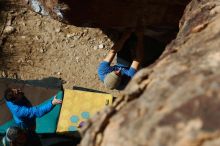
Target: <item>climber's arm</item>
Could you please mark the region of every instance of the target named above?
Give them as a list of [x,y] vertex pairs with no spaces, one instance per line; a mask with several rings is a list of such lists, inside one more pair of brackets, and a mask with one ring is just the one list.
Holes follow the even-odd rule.
[[142,31],[138,31],[137,33],[136,31],[136,34],[138,38],[137,45],[135,49],[136,54],[135,55],[135,56],[131,65],[131,69],[132,68],[136,70],[138,70],[140,66],[142,61],[143,61],[144,57],[144,49],[143,51],[144,47],[143,44],[144,44],[143,40],[144,38],[143,33]]
[[111,63],[113,60],[117,52],[121,50],[125,42],[129,37],[131,33],[131,31],[126,31],[122,36],[120,40],[116,42],[107,55],[103,61],[108,62],[111,64]]

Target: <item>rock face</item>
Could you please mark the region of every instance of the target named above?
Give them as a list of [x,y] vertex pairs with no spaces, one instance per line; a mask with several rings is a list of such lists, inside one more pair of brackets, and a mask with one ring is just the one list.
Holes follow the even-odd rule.
[[43,15],[49,15],[56,19],[75,25],[80,26],[85,26],[107,28],[117,28],[132,27],[136,27],[138,19],[142,18],[145,26],[163,26],[176,27],[184,9],[189,0],[174,0],[171,2],[168,0],[82,0],[35,0],[20,0],[22,1],[30,6],[34,11],[39,13]]
[[127,87],[123,98],[117,100],[114,106],[106,109],[98,114],[92,119],[88,123],[82,130],[83,138],[81,142],[81,146],[219,146],[220,140],[220,72],[220,36],[220,4],[218,0],[212,0],[208,1],[204,0],[192,0],[186,8],[183,16],[180,22],[180,30],[175,40],[170,43],[161,57],[153,65],[138,72],[134,78]]
[[[81,146],[219,146],[220,140],[220,70],[220,40],[219,36],[220,32],[220,4],[219,0],[192,0],[185,10],[179,25],[180,29],[176,39],[169,44],[163,54],[153,65],[138,72],[134,78],[129,84],[124,92],[123,98],[118,99],[112,107],[107,108],[99,113],[86,124],[81,131],[83,138],[81,142]],[[139,17],[144,18],[142,22],[146,28],[164,26],[172,28],[176,27],[182,14],[182,11],[188,1],[148,0],[120,0],[107,0],[103,1],[99,0],[76,0],[72,1],[64,0],[25,0],[35,11],[44,15],[49,15],[56,19],[68,22],[72,25],[115,28],[136,27]]]

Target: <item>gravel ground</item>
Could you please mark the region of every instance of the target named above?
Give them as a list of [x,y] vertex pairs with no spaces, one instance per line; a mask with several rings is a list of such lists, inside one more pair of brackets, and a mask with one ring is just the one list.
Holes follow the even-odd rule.
[[4,78],[15,78],[23,80],[37,80],[48,79],[57,80],[62,79],[64,88],[71,89],[74,87],[81,87],[110,93],[117,97],[121,95],[119,91],[115,91],[107,90],[98,78],[97,71],[98,64],[104,57],[113,44],[112,40],[98,28],[74,27],[76,26],[67,25],[47,17],[43,17],[27,9],[13,4],[8,1],[7,10],[1,12],[1,16],[8,19],[2,19],[0,30],[5,29],[5,30],[0,40],[4,40],[1,45],[0,76]]

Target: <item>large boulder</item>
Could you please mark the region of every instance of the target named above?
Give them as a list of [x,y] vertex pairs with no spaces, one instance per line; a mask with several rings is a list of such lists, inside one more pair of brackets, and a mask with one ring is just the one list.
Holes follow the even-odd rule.
[[138,72],[134,78],[129,84],[124,92],[124,97],[117,100],[114,106],[106,109],[98,114],[92,119],[88,123],[82,130],[83,138],[81,142],[81,146],[219,146],[220,142],[220,129],[219,125],[220,121],[220,40],[220,4],[218,0],[192,0],[192,2],[188,5],[180,22],[180,30],[175,40],[170,43],[162,55],[153,65]]
[[49,15],[54,18],[73,25],[82,26],[87,26],[107,28],[115,28],[136,27],[138,19],[144,19],[142,23],[146,26],[163,26],[176,27],[184,9],[189,0],[173,0],[172,2],[168,0],[20,0],[22,1],[36,12],[37,12],[43,15]]

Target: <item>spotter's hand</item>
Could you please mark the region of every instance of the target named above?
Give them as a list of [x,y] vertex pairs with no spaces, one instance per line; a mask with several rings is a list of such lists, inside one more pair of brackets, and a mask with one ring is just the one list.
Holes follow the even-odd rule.
[[56,95],[55,95],[52,101],[53,106],[54,105],[61,104],[62,102],[62,100],[56,98]]

